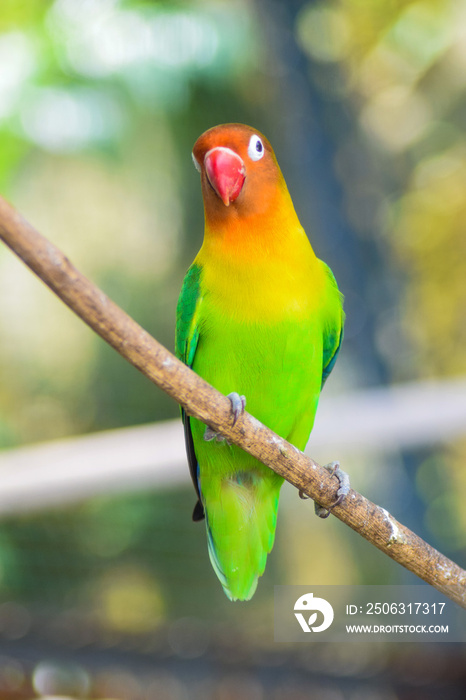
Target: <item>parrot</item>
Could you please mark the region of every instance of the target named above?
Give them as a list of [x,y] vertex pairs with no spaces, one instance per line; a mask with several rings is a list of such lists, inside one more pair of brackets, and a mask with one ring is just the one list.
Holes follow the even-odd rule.
[[[344,333],[343,298],[331,269],[317,257],[299,220],[273,150],[267,138],[255,128],[237,122],[211,127],[197,139],[191,156],[200,175],[204,208],[205,226],[203,244],[185,276],[177,306],[175,355],[230,400],[234,422],[245,409],[246,402],[251,415],[303,451],[311,433],[322,387],[334,367]],[[205,520],[209,558],[227,597],[233,601],[251,600],[274,543],[279,497],[283,477],[182,410],[187,457],[197,499],[192,520]]]

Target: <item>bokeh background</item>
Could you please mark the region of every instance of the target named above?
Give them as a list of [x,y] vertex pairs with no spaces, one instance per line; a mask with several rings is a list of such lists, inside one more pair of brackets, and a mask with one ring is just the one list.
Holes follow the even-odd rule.
[[[351,419],[351,410],[331,414],[341,397],[374,397],[389,408],[390,387],[408,383],[412,392],[438,387],[427,403],[442,416],[448,406],[444,389],[463,385],[466,374],[466,2],[462,0],[275,0],[193,0],[186,2],[115,0],[2,0],[0,11],[0,191],[79,268],[168,348],[173,349],[175,305],[183,277],[202,241],[203,214],[198,176],[191,163],[191,146],[202,131],[220,122],[239,121],[254,125],[272,141],[300,217],[318,255],[330,265],[346,298],[347,325],[343,351],[321,401],[339,450],[336,455],[330,439],[309,452],[323,463],[339,457],[356,488],[466,568],[466,425],[452,434],[422,423],[415,439],[370,440],[374,428],[358,423],[356,444],[337,440]],[[275,547],[253,602],[233,605],[226,599],[208,561],[204,527],[190,522],[194,496],[187,469],[185,481],[157,487],[131,480],[131,462],[126,486],[45,507],[20,503],[0,514],[0,698],[51,697],[184,700],[290,698],[393,700],[408,698],[464,698],[466,656],[458,645],[286,646],[273,643],[273,588],[274,584],[414,583],[418,581],[333,518],[320,522],[291,487],[284,486]],[[0,482],[16,450],[33,444],[178,418],[178,406],[135,371],[69,312],[6,248],[0,250]]]

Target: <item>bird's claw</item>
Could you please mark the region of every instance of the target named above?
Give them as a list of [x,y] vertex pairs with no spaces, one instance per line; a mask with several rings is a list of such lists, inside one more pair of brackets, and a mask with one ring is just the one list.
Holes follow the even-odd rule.
[[[244,412],[246,404],[246,397],[235,392],[231,392],[228,396],[231,404],[231,411],[233,419],[232,425],[234,426],[242,413]],[[218,432],[207,426],[204,433],[204,440],[207,441],[228,442],[225,437]]]
[[212,429],[211,427],[207,426],[205,429],[204,435],[203,437],[205,441],[211,441],[215,440],[218,442],[223,442],[227,439],[218,432]]
[[245,409],[246,403],[246,399],[244,395],[240,395],[236,392],[231,392],[228,396],[231,403],[231,408],[233,417],[233,421],[232,425],[235,425],[238,419]]
[[329,508],[325,508],[316,503],[315,504],[315,512],[318,517],[323,518],[327,518],[334,507],[341,504],[349,492],[350,488],[350,484],[349,475],[340,468],[339,462],[335,461],[323,466],[330,472],[332,476],[336,476],[340,484],[340,486],[337,492],[337,499]]
[[[350,483],[348,474],[341,469],[339,463],[335,461],[323,467],[330,472],[332,476],[336,476],[339,481],[340,486],[337,492],[337,498],[330,508],[326,508],[315,502],[314,505],[316,515],[321,518],[327,518],[330,514],[332,508],[341,504],[348,493],[350,489]],[[310,498],[301,490],[299,490],[299,497],[304,500]]]

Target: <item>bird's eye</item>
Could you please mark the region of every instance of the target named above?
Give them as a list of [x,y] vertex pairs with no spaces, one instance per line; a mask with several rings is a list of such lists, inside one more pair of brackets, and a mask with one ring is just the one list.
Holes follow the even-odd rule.
[[262,141],[258,135],[253,135],[250,139],[248,147],[248,154],[252,161],[256,161],[260,160],[263,156],[265,151],[264,146]]

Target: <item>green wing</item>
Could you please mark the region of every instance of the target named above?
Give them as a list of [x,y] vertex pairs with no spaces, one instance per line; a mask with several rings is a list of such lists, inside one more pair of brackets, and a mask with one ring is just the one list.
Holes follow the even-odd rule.
[[323,387],[335,364],[343,340],[345,315],[343,309],[343,296],[339,291],[335,278],[331,270],[325,265],[327,273],[329,277],[332,292],[329,313],[329,320],[324,328],[323,347],[323,358],[322,387]]
[[199,338],[198,318],[198,312],[201,300],[200,284],[201,268],[197,265],[193,264],[189,269],[184,279],[177,307],[175,347],[175,352],[177,357],[190,367],[192,366]]
[[[199,339],[198,313],[202,298],[200,287],[201,268],[194,264],[189,269],[185,277],[182,287],[177,307],[177,314],[175,344],[175,353],[178,358],[190,367],[192,366]],[[205,517],[200,495],[198,462],[196,457],[189,418],[183,409],[181,409],[187,455],[190,472],[198,498],[193,514],[193,520],[198,521]]]

